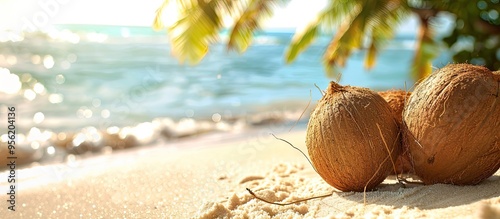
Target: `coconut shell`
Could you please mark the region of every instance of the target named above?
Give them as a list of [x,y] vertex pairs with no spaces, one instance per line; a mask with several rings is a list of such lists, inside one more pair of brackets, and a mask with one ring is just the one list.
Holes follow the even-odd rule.
[[500,83],[500,75],[495,75],[486,68],[467,64],[451,64],[430,75],[416,86],[403,112],[404,135],[404,144],[409,150],[415,172],[425,184],[443,183],[461,185],[470,185],[479,183],[496,172],[500,166],[500,99],[499,95]]
[[[386,91],[382,91],[377,93],[384,98],[389,105],[395,117],[399,127],[401,127],[402,121],[402,114],[405,104],[412,92],[407,92],[403,90],[390,90]],[[396,162],[396,168],[394,173],[392,174],[408,173],[412,171],[412,169],[408,150],[402,150],[401,154],[398,158]]]
[[400,152],[399,130],[388,104],[381,96],[369,89],[338,85],[334,82],[331,82],[326,92],[312,113],[307,128],[306,145],[312,162],[316,170],[325,181],[334,187],[342,191],[357,191],[372,190],[384,180],[394,169],[394,163]]
[[377,93],[384,98],[389,105],[395,117],[399,124],[403,123],[402,122],[402,114],[405,104],[405,100],[408,100],[410,95],[411,95],[411,92],[407,92],[403,90],[390,90],[386,91],[382,91]]

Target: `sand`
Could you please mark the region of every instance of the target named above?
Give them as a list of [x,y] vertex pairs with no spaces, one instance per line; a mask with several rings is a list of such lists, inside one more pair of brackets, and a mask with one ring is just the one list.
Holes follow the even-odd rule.
[[[394,177],[388,179],[373,192],[368,192],[365,199],[363,193],[335,192],[327,197],[285,206],[271,205],[256,199],[247,192],[245,188],[251,188],[257,195],[276,202],[288,202],[311,196],[332,193],[333,189],[316,174],[301,154],[286,144],[273,138],[265,129],[244,137],[237,137],[221,141],[216,135],[170,143],[161,143],[152,147],[139,148],[87,158],[69,156],[67,163],[28,167],[18,170],[16,212],[7,211],[8,202],[2,201],[0,212],[1,218],[500,218],[500,171],[479,185],[473,186],[434,185],[430,186],[411,185],[404,188],[395,182]],[[305,150],[305,130],[277,135]],[[4,201],[8,185],[6,172],[1,172],[0,190]]]

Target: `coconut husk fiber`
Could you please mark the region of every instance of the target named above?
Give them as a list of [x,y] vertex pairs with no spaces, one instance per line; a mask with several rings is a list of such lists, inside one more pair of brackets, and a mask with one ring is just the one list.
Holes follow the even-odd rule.
[[368,89],[348,86],[342,86],[332,81],[325,94],[319,102],[311,115],[307,130],[306,143],[311,160],[317,171],[325,181],[334,187],[342,191],[357,191],[372,190],[386,178],[394,170],[394,163],[400,152],[400,136],[397,124],[388,103],[378,94]]
[[405,147],[409,149],[412,162],[416,173],[422,180],[426,184],[445,183],[459,185],[469,185],[479,183],[496,172],[500,166],[500,99],[499,95],[500,83],[500,75],[494,74],[484,67],[467,64],[450,64],[432,74],[416,86],[403,112],[404,134]]
[[[403,90],[390,90],[386,91],[381,91],[377,93],[384,98],[391,108],[395,118],[398,123],[398,126],[401,127],[402,121],[402,113],[406,103],[410,96],[412,92],[407,92]],[[411,161],[409,157],[409,152],[403,148],[401,154],[398,158],[396,162],[396,166],[394,174],[408,173],[412,172],[412,168]]]

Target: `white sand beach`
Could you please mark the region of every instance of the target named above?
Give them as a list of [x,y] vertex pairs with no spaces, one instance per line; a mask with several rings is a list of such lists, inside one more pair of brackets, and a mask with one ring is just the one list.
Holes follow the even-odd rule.
[[[275,139],[266,132],[260,131],[251,136],[219,141],[216,135],[164,145],[144,147],[86,158],[73,157],[63,164],[26,167],[18,171],[16,212],[7,211],[8,204],[4,201],[0,210],[2,218],[500,218],[500,171],[477,186],[433,185],[429,186],[409,185],[404,188],[391,177],[378,187],[376,191],[366,193],[366,201],[363,193],[339,192],[329,196],[286,206],[271,205],[256,199],[247,192],[246,187],[251,189],[258,195],[277,202],[288,202],[316,195],[327,194],[333,190],[309,165],[303,156],[285,143]],[[305,130],[277,135],[305,151]],[[4,199],[8,183],[2,180],[0,186]],[[7,172],[1,172],[0,178],[6,179]]]

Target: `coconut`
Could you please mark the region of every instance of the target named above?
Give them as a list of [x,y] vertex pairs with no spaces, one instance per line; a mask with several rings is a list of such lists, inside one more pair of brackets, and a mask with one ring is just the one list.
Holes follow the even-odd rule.
[[[387,91],[382,91],[377,93],[384,98],[388,103],[395,117],[399,127],[401,127],[402,121],[402,114],[405,104],[412,92],[407,92],[403,90],[391,90]],[[403,173],[409,173],[412,169],[408,150],[403,149],[401,154],[398,158],[396,162],[396,168],[394,174]]]
[[394,163],[400,152],[399,130],[388,104],[380,95],[368,89],[348,86],[341,86],[334,82],[331,82],[326,92],[312,113],[307,128],[306,145],[312,162],[316,170],[325,181],[334,187],[342,191],[359,191],[372,190],[388,176],[394,168]]
[[381,91],[377,93],[384,98],[389,105],[393,113],[396,118],[396,122],[397,120],[400,125],[402,122],[402,114],[405,104],[411,94],[411,92],[407,92],[403,90],[390,90],[386,91]]
[[408,147],[415,172],[425,184],[443,183],[461,185],[470,185],[479,183],[496,172],[500,166],[500,99],[499,95],[500,83],[500,75],[495,75],[485,67],[475,66],[468,64],[450,64],[431,75],[416,86],[403,112],[404,135],[404,145]]

